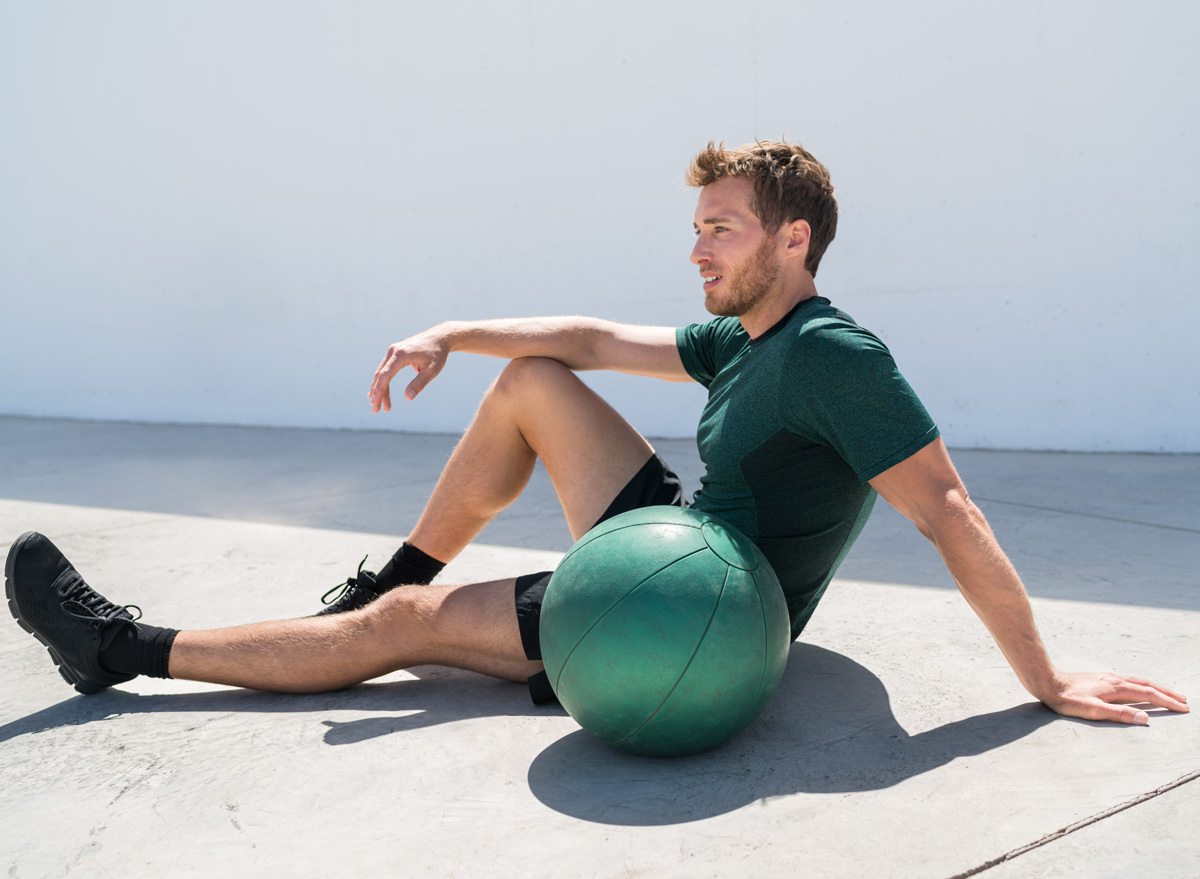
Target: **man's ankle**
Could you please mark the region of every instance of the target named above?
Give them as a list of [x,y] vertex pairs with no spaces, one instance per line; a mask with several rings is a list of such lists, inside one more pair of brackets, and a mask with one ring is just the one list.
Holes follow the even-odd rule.
[[168,668],[170,651],[178,630],[163,628],[137,623],[129,623],[118,628],[109,644],[101,649],[98,658],[102,667],[112,673],[144,675],[161,678],[169,678]]
[[381,594],[399,585],[428,585],[444,567],[444,563],[434,558],[405,540],[400,548],[376,575],[376,590]]

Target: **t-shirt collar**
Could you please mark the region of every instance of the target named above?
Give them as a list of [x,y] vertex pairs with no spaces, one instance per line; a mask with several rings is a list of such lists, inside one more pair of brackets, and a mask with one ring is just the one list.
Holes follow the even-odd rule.
[[777,322],[759,336],[748,341],[751,346],[759,345],[774,335],[784,327],[798,311],[808,303],[819,301],[827,305],[831,302],[827,298],[820,296],[814,296],[800,301],[787,313]]

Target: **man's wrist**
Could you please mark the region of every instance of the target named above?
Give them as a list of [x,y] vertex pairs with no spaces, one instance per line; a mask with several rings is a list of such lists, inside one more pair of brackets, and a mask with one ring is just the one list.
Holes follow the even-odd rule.
[[1036,675],[1022,676],[1022,683],[1028,692],[1040,701],[1049,704],[1057,699],[1061,694],[1063,687],[1063,680],[1058,670],[1049,665],[1045,670],[1041,670]]
[[431,331],[442,346],[450,353],[459,350],[464,340],[466,325],[461,321],[444,321],[434,326]]

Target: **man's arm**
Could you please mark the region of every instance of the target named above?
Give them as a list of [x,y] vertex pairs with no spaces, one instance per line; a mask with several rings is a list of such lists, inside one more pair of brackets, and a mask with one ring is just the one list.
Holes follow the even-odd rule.
[[418,373],[405,390],[405,397],[410,401],[440,372],[450,352],[459,351],[512,359],[523,357],[544,357],[556,360],[576,371],[605,369],[681,382],[691,380],[683,366],[677,347],[674,328],[637,326],[584,317],[540,317],[535,318],[443,323],[391,346],[375,373],[369,394],[373,412],[391,411],[390,382],[401,369],[410,365]]
[[1184,696],[1142,679],[1105,673],[1064,673],[1053,668],[1037,631],[1025,589],[981,513],[971,501],[940,439],[871,480],[870,484],[933,542],[964,597],[982,620],[1026,690],[1058,713],[1092,719],[1147,724],[1147,713],[1119,703],[1143,702],[1181,712],[1189,711]]

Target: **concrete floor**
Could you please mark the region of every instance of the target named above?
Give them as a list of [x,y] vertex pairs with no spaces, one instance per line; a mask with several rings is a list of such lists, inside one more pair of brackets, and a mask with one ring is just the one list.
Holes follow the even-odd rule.
[[[13,623],[0,624],[0,655],[7,670],[0,694],[0,866],[11,877],[247,875],[560,876],[1076,877],[1200,875],[1200,755],[1195,717],[1154,712],[1149,728],[1125,728],[1054,717],[1022,690],[926,543],[882,501],[799,644],[793,645],[786,679],[758,722],[723,747],[695,757],[656,760],[620,754],[595,741],[557,707],[534,707],[521,686],[458,671],[423,666],[338,693],[292,697],[144,678],[97,696],[79,697],[61,681],[43,650]],[[453,443],[447,436],[139,425],[0,418],[0,542],[33,528],[49,534],[96,586],[116,601],[141,605],[148,621],[192,629],[312,612],[324,591],[351,573],[364,554],[382,561],[413,521]],[[1200,456],[958,452],[955,461],[1029,586],[1045,641],[1061,667],[1138,673],[1196,696],[1200,613]],[[527,495],[442,574],[445,581],[508,576],[553,565],[570,543],[545,477],[538,473]],[[658,447],[693,484],[700,470],[691,442],[666,441]]]

